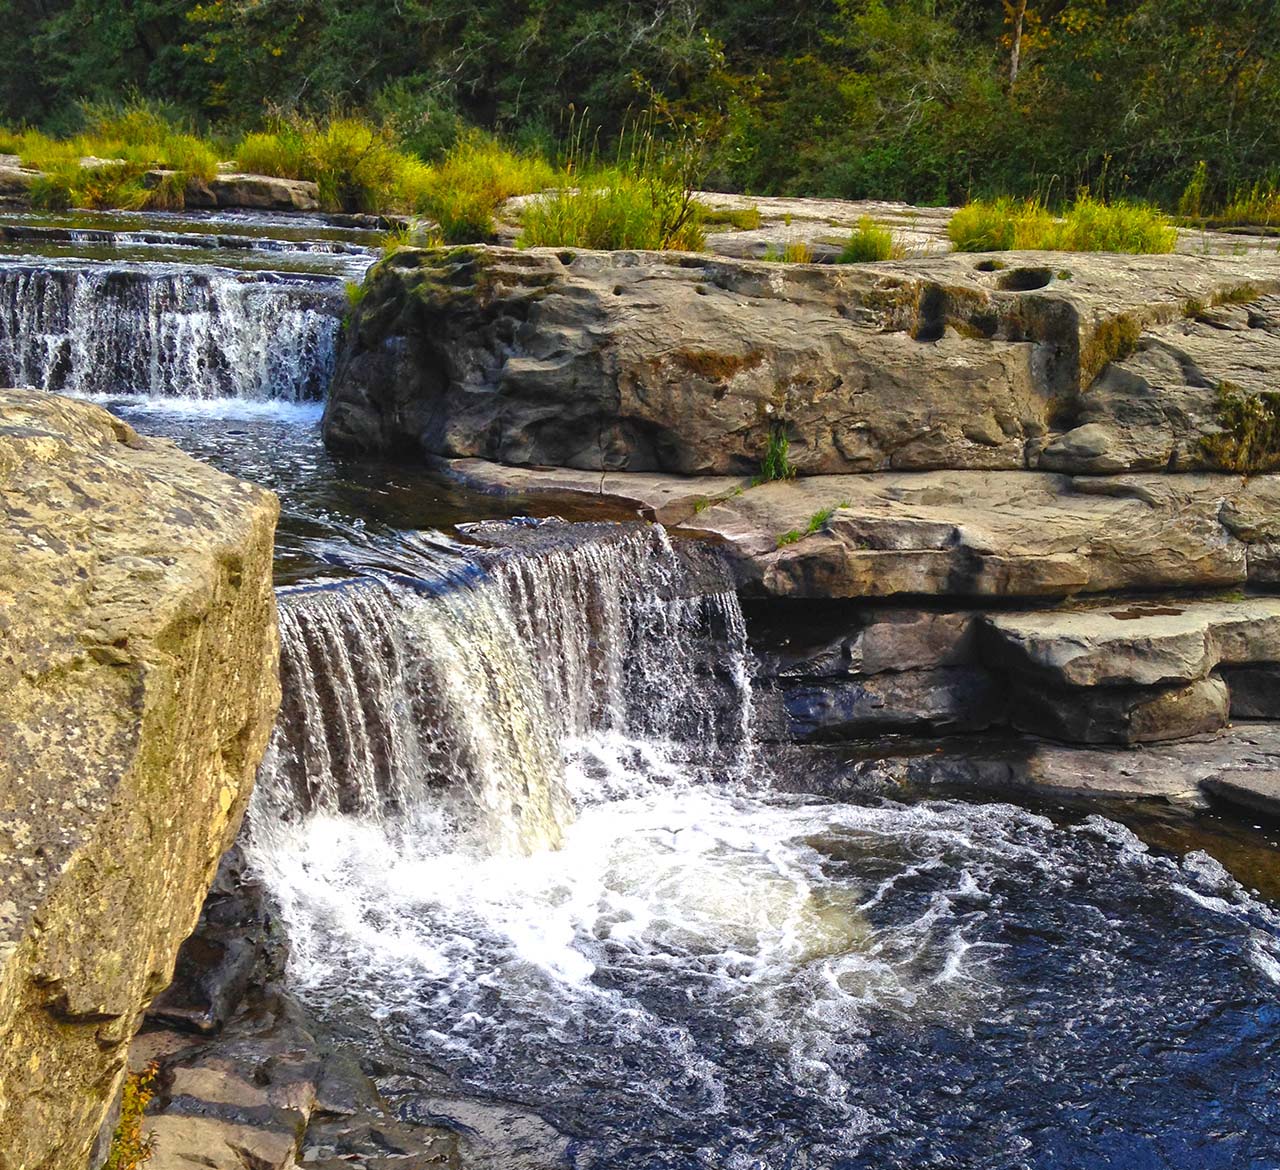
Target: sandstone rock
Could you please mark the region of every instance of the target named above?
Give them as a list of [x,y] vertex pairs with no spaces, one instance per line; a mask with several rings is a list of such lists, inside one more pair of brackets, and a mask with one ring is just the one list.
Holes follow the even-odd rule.
[[1146,744],[1127,748],[1074,746],[1007,734],[972,735],[895,744],[891,752],[873,753],[843,769],[843,779],[828,780],[824,789],[837,798],[845,786],[871,781],[893,784],[938,785],[1033,791],[1048,795],[1127,799],[1155,797],[1203,805],[1201,785],[1211,778],[1225,776],[1241,779],[1280,771],[1280,723],[1258,723],[1229,728],[1218,733],[1172,743]]
[[1116,257],[1011,253],[999,270],[972,256],[948,255],[870,265],[773,265],[678,254],[474,248],[399,251],[372,273],[338,363],[325,422],[325,438],[335,449],[486,458],[510,464],[693,474],[749,474],[757,468],[773,432],[785,431],[801,475],[938,468],[1019,470],[1035,457],[1061,418],[1075,426],[1081,392],[1118,352],[1124,330],[1181,317],[1188,296],[1211,300],[1250,280],[1262,288],[1280,287],[1280,257],[1265,252],[1243,259],[1202,256]]
[[1052,439],[1032,464],[1041,468],[1079,474],[1108,474],[1135,469],[1194,470],[1213,466],[1202,445],[1205,438],[1220,431],[1217,407],[1218,387],[1225,382],[1242,391],[1256,393],[1274,390],[1280,370],[1280,297],[1259,295],[1249,305],[1233,305],[1148,327],[1141,335],[1134,353],[1109,363],[1077,403],[1073,428]]
[[194,925],[219,858],[236,832],[279,699],[271,549],[277,506],[272,495],[208,469],[164,442],[143,440],[99,407],[32,391],[0,391],[0,693],[0,1033],[0,1168],[46,1170],[84,1166],[124,1071],[128,1044],[147,1003],[168,981],[179,945]]
[[1272,817],[1280,817],[1280,771],[1245,771],[1237,769],[1210,776],[1202,781],[1203,787],[1215,796],[1240,807]]
[[207,203],[200,189],[188,189],[187,197],[188,207],[214,206],[222,208],[246,208],[264,210],[299,211],[312,211],[320,209],[319,190],[314,182],[232,172],[218,174],[207,186]]
[[29,195],[32,185],[40,176],[40,172],[23,167],[18,156],[12,155],[0,156],[0,199],[12,201],[22,201]]
[[1226,685],[1219,678],[1202,678],[1184,686],[1143,688],[1135,687],[1096,687],[1069,691],[1044,688],[1019,680],[1011,687],[1010,721],[1019,730],[1069,742],[1130,744],[1182,739],[1223,729],[1228,722],[1230,701]]
[[990,614],[985,618],[987,659],[1056,687],[1151,687],[1200,679],[1220,665],[1280,661],[1280,598],[1261,597],[1238,601],[1202,601],[1186,600],[1121,602],[1107,607],[1053,611]]

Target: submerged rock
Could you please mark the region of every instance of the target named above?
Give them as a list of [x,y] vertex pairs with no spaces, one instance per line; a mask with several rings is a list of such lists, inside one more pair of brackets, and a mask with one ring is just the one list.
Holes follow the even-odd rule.
[[147,1003],[169,981],[178,947],[194,925],[219,859],[237,830],[278,704],[277,640],[270,564],[277,503],[271,494],[211,470],[161,441],[145,440],[99,407],[35,391],[0,390],[0,694],[0,1018],[0,1168],[46,1170],[85,1166],[124,1073],[128,1046]]

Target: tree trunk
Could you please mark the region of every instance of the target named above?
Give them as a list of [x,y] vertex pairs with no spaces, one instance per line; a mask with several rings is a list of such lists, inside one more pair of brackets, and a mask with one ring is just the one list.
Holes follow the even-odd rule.
[[1015,17],[1012,38],[1010,75],[1011,85],[1016,84],[1020,69],[1021,45],[1024,21],[1028,0],[1018,0]]

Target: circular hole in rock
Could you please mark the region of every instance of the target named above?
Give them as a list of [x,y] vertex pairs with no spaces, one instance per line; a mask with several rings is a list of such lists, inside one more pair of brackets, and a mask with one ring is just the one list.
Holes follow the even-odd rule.
[[1003,270],[1006,266],[1002,261],[995,259],[988,259],[980,262],[975,265],[975,270],[981,272],[993,272]]
[[1029,291],[1046,287],[1053,280],[1053,274],[1051,270],[1046,268],[1018,268],[1007,272],[998,279],[997,285],[1001,290],[1010,291]]

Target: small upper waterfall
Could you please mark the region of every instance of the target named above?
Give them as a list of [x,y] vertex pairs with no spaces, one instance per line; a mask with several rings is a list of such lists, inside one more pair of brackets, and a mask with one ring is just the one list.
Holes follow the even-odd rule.
[[572,806],[565,785],[565,760],[572,755],[599,777],[619,755],[645,755],[653,767],[666,759],[722,750],[733,756],[750,750],[751,708],[744,625],[735,594],[722,583],[708,589],[660,528],[611,525],[575,526],[552,523],[529,526],[530,547],[492,552],[487,572],[477,580],[441,590],[373,578],[281,592],[283,711],[255,798],[255,832],[310,812],[344,813],[367,820],[445,810],[453,825],[479,833],[487,850],[526,852],[558,844]]
[[337,278],[266,272],[240,272],[214,267],[177,269],[159,264],[130,266],[43,262],[0,266],[0,381],[7,385],[30,385],[71,395],[115,395],[298,401],[319,398],[329,381],[345,301]]

